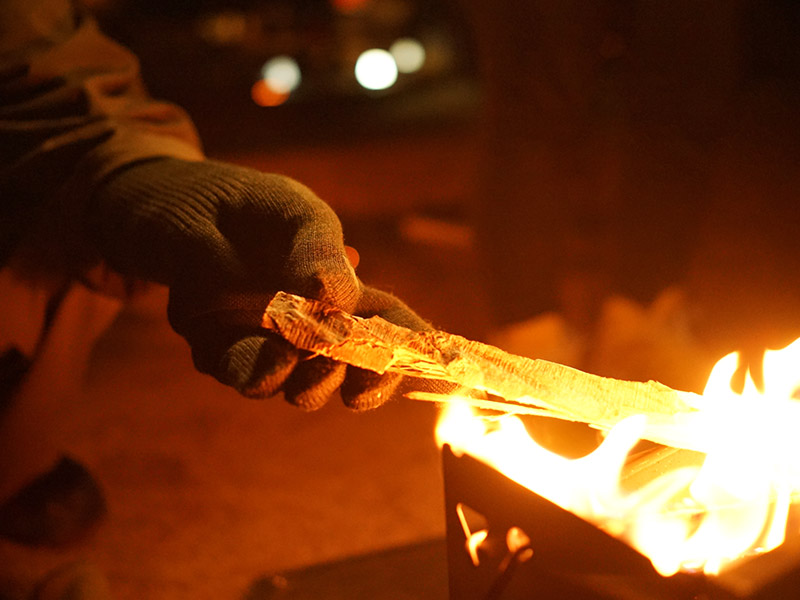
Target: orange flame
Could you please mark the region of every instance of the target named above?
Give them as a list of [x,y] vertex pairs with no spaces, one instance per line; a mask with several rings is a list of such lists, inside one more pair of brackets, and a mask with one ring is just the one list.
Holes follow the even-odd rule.
[[627,456],[648,424],[645,415],[632,417],[617,424],[597,449],[586,457],[570,460],[542,448],[527,433],[522,422],[514,416],[488,418],[476,416],[468,406],[451,402],[437,423],[436,436],[438,444],[448,443],[456,454],[467,453],[497,469],[511,479],[620,538],[650,558],[656,570],[666,577],[682,570],[715,573],[740,557],[771,550],[783,542],[793,495],[800,490],[800,405],[797,395],[800,385],[800,338],[784,350],[767,352],[764,361],[764,392],[759,392],[748,373],[742,394],[732,392],[729,383],[739,360],[735,353],[718,361],[698,402],[697,411],[665,427],[680,428],[680,437],[692,441],[688,447],[702,448],[706,456],[702,466],[681,468],[668,472],[633,492],[624,492],[620,485],[620,475]]

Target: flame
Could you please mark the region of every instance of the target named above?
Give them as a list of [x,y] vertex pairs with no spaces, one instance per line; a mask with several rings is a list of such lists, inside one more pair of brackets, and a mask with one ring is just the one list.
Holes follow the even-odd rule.
[[658,572],[667,577],[681,570],[714,574],[741,557],[768,551],[783,543],[793,497],[800,489],[800,338],[782,351],[766,351],[763,365],[764,389],[760,392],[748,372],[741,395],[731,391],[730,383],[740,359],[735,353],[722,358],[713,368],[704,392],[691,415],[666,427],[681,428],[680,435],[693,443],[688,447],[702,448],[706,456],[701,466],[674,469],[631,493],[621,489],[620,477],[626,458],[648,424],[645,415],[631,417],[617,424],[594,452],[582,458],[569,460],[538,445],[528,434],[521,420],[511,415],[489,418],[476,416],[470,407],[453,399],[440,418],[435,432],[438,445],[449,444],[456,454],[467,453],[552,502],[620,538],[649,558]]

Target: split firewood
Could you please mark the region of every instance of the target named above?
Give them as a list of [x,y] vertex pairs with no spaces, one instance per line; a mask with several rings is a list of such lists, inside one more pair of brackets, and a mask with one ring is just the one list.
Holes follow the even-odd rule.
[[[417,332],[393,324],[379,317],[361,318],[320,302],[281,292],[271,301],[263,317],[263,326],[276,332],[300,349],[381,374],[391,372],[419,378],[447,381],[469,390],[482,390],[501,398],[502,402],[482,401],[484,407],[513,412],[524,412],[584,423],[607,430],[625,418],[635,415],[645,415],[658,433],[650,435],[646,432],[643,437],[671,446],[687,447],[687,441],[672,438],[670,424],[695,410],[697,395],[672,389],[655,381],[635,382],[602,377],[549,361],[513,355],[492,346],[438,330]],[[419,393],[418,399],[428,399],[425,393]]]

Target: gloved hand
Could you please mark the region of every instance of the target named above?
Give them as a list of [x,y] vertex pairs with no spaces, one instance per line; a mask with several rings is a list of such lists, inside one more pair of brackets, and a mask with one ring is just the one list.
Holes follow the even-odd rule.
[[386,401],[399,381],[399,377],[379,376],[320,357],[309,357],[275,334],[260,328],[262,314],[273,294],[281,290],[330,303],[353,314],[366,317],[379,315],[397,324],[419,331],[430,326],[394,296],[362,285],[346,257],[341,224],[331,208],[306,187],[288,178],[212,161],[190,162],[168,157],[134,165],[114,176],[98,190],[87,210],[90,234],[101,256],[116,270],[124,274],[166,284],[170,289],[168,316],[171,326],[189,342],[196,368],[249,397],[268,397],[282,390],[288,401],[309,411],[320,407],[339,388],[344,402],[353,409],[370,409]]

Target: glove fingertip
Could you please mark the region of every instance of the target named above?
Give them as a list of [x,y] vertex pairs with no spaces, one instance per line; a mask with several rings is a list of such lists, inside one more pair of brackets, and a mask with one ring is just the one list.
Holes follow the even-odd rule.
[[223,383],[232,387],[244,396],[251,398],[267,398],[276,394],[292,372],[298,360],[298,352],[291,344],[273,336],[264,337],[252,336],[238,341],[227,350],[220,361],[217,378]]
[[317,410],[326,404],[329,399],[341,385],[345,377],[346,370],[344,365],[323,357],[315,357],[298,364],[283,386],[284,398],[291,404],[305,411],[311,412]]
[[402,375],[394,373],[379,374],[374,372],[350,366],[347,371],[347,376],[341,387],[341,395],[343,403],[349,408],[356,411],[363,411],[375,409],[382,405],[391,398],[403,379]]

